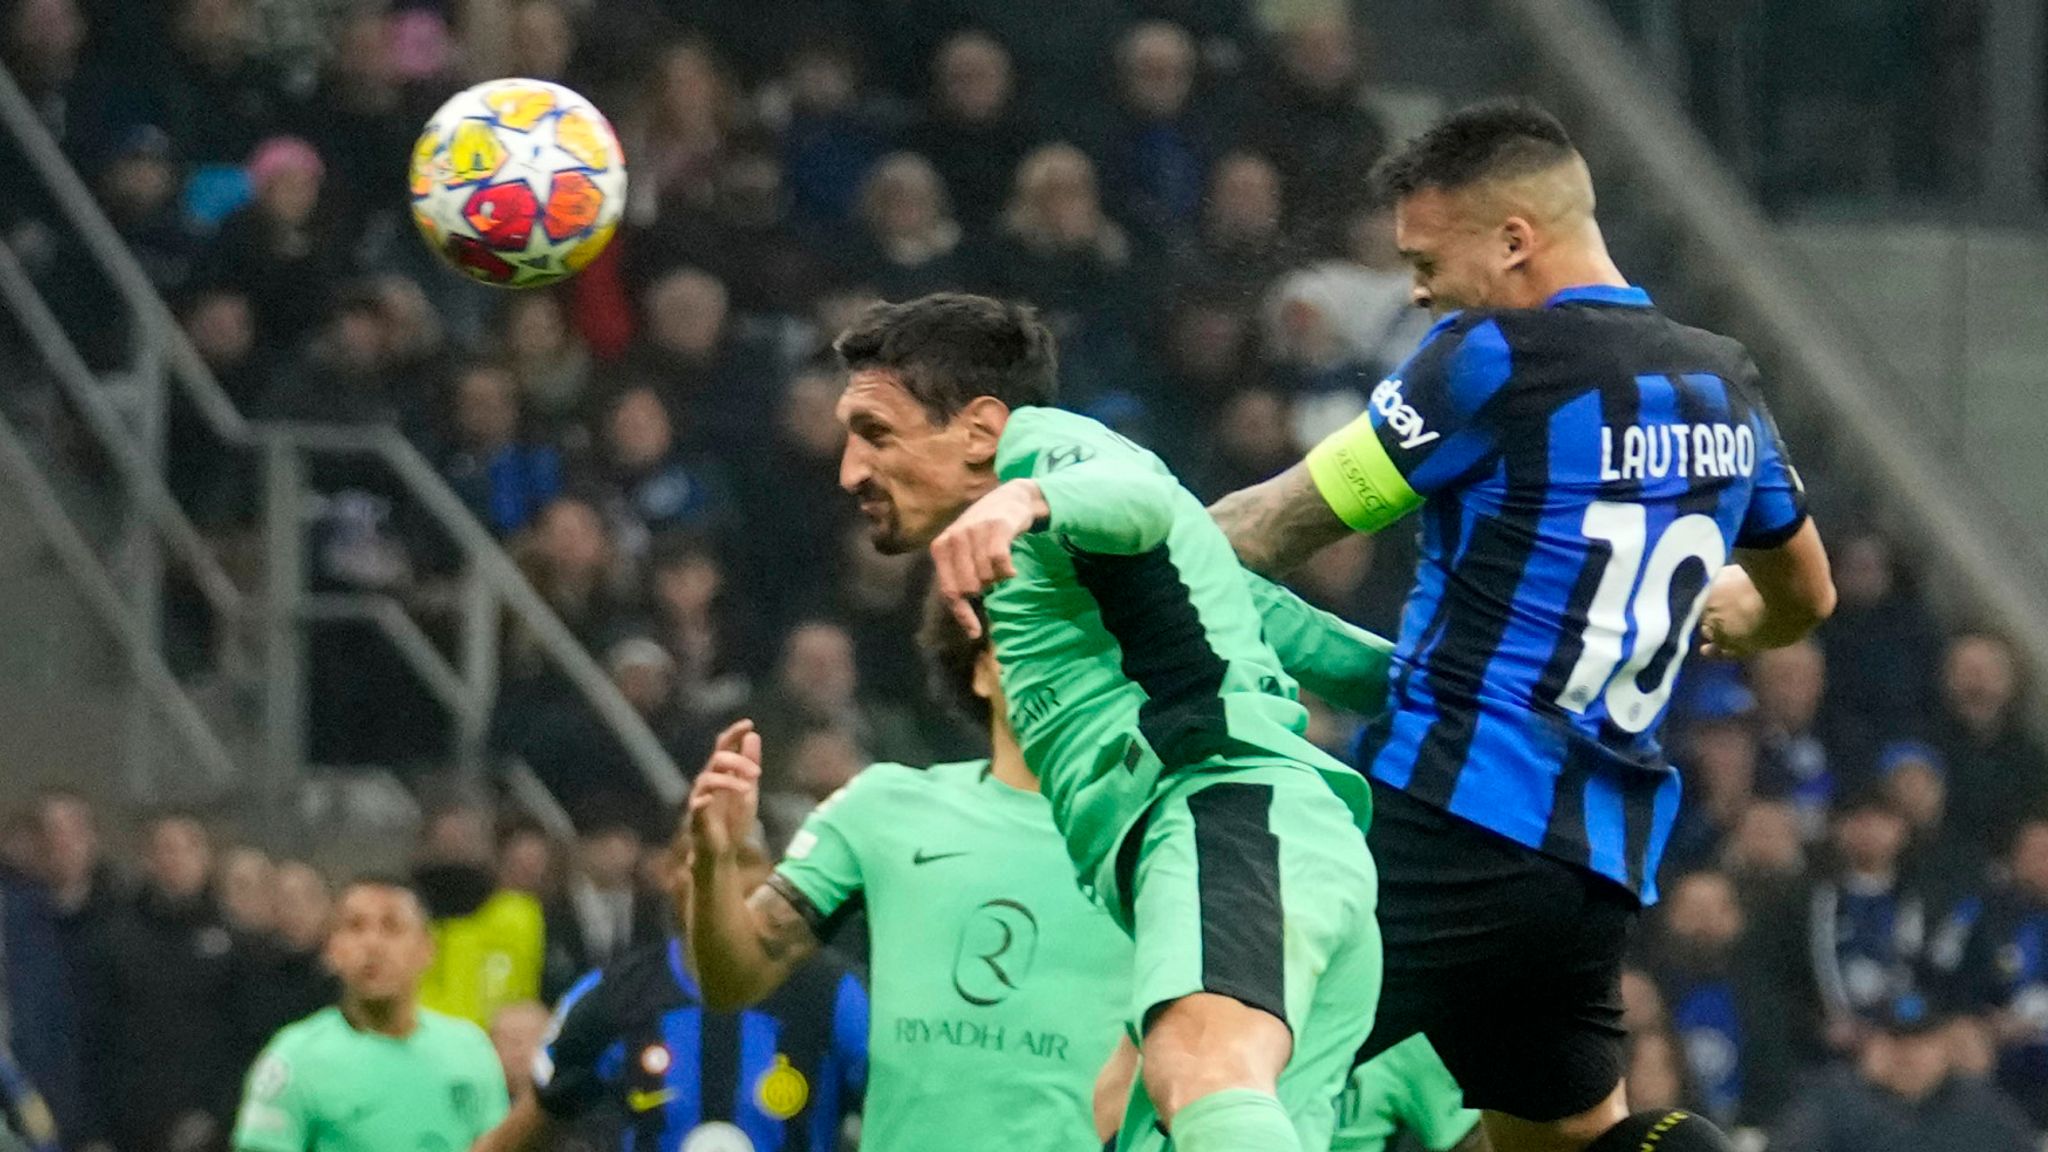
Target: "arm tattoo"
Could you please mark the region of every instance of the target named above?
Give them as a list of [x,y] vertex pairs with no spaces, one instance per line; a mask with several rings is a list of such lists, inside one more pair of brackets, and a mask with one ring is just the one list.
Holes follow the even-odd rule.
[[1280,578],[1323,548],[1353,531],[1340,520],[1316,487],[1305,463],[1298,463],[1279,476],[1222,498],[1210,507],[1209,512],[1223,530],[1244,566],[1263,575]]
[[757,937],[763,952],[770,961],[795,963],[816,949],[819,944],[804,916],[787,898],[770,886],[764,884],[756,889],[748,899],[748,905],[754,914]]

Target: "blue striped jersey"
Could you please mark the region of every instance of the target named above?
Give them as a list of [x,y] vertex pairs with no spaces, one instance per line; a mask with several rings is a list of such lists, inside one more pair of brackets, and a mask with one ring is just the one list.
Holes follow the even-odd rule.
[[539,1105],[552,1117],[566,1122],[597,1113],[623,1118],[623,1152],[676,1152],[684,1147],[753,1152],[835,1152],[844,1117],[857,1110],[866,1072],[867,995],[855,976],[821,957],[800,966],[783,986],[755,1008],[729,1014],[704,1009],[676,940],[632,952],[610,968],[587,975],[563,995],[535,1069]]
[[1403,614],[1386,713],[1361,739],[1360,766],[1372,776],[1456,815],[1622,884],[1646,903],[1656,900],[1655,869],[1677,813],[1679,784],[1656,739],[1674,681],[1689,649],[1708,582],[1736,548],[1770,549],[1789,541],[1806,519],[1802,487],[1755,387],[1757,371],[1739,343],[1668,320],[1639,289],[1592,286],[1566,290],[1539,309],[1471,311],[1445,316],[1406,363],[1375,389],[1368,414],[1338,437],[1371,435],[1422,504],[1419,574]]

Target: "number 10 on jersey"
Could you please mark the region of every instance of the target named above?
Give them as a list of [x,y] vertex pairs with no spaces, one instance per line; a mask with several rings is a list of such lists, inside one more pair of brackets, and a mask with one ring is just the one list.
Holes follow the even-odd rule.
[[[1714,519],[1698,513],[1678,518],[1663,531],[1652,549],[1647,538],[1647,510],[1640,504],[1600,501],[1588,506],[1582,528],[1587,539],[1607,542],[1611,551],[1587,613],[1581,653],[1558,701],[1568,711],[1583,714],[1596,699],[1604,698],[1611,721],[1626,732],[1637,733],[1646,730],[1663,710],[1686,654],[1685,647],[1703,609],[1711,578],[1727,561],[1727,546]],[[1673,627],[1671,595],[1674,580],[1687,559],[1703,563],[1706,576],[1678,628]],[[1641,675],[1674,645],[1657,683],[1647,692],[1638,681]],[[1633,644],[1624,653],[1632,618],[1634,626]]]

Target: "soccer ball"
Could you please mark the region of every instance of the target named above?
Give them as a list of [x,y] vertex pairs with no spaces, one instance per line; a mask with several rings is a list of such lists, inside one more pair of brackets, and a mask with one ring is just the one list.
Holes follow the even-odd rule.
[[428,244],[461,272],[491,285],[527,289],[560,281],[591,263],[611,241],[625,208],[627,180],[622,152],[611,125],[590,101],[568,88],[540,80],[506,79],[479,84],[453,97],[436,112],[416,142],[410,165],[410,189],[413,220]]

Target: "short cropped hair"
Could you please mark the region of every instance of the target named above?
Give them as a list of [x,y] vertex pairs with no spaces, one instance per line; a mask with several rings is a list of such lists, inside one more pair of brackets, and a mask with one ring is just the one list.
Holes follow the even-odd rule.
[[992,396],[1012,408],[1051,405],[1057,399],[1055,338],[1029,305],[969,294],[938,293],[907,302],[874,304],[835,341],[834,347],[848,371],[879,369],[892,372],[937,422],[948,422],[976,397]]
[[976,611],[983,623],[983,636],[978,639],[969,638],[944,599],[934,590],[926,599],[923,617],[917,636],[917,644],[925,667],[928,693],[935,702],[946,706],[985,730],[992,719],[992,703],[974,690],[976,664],[989,645],[986,615],[977,603]]
[[1473,105],[1452,113],[1377,163],[1369,178],[1372,192],[1382,203],[1391,203],[1426,189],[1455,190],[1486,181],[1517,178],[1549,169],[1577,155],[1574,145],[1562,124],[1542,107],[1524,100],[1501,100]]
[[397,892],[409,897],[418,910],[423,924],[432,920],[432,914],[423,891],[412,879],[396,873],[380,872],[367,872],[351,876],[335,890],[335,900],[337,907],[351,893],[359,889],[379,889]]

